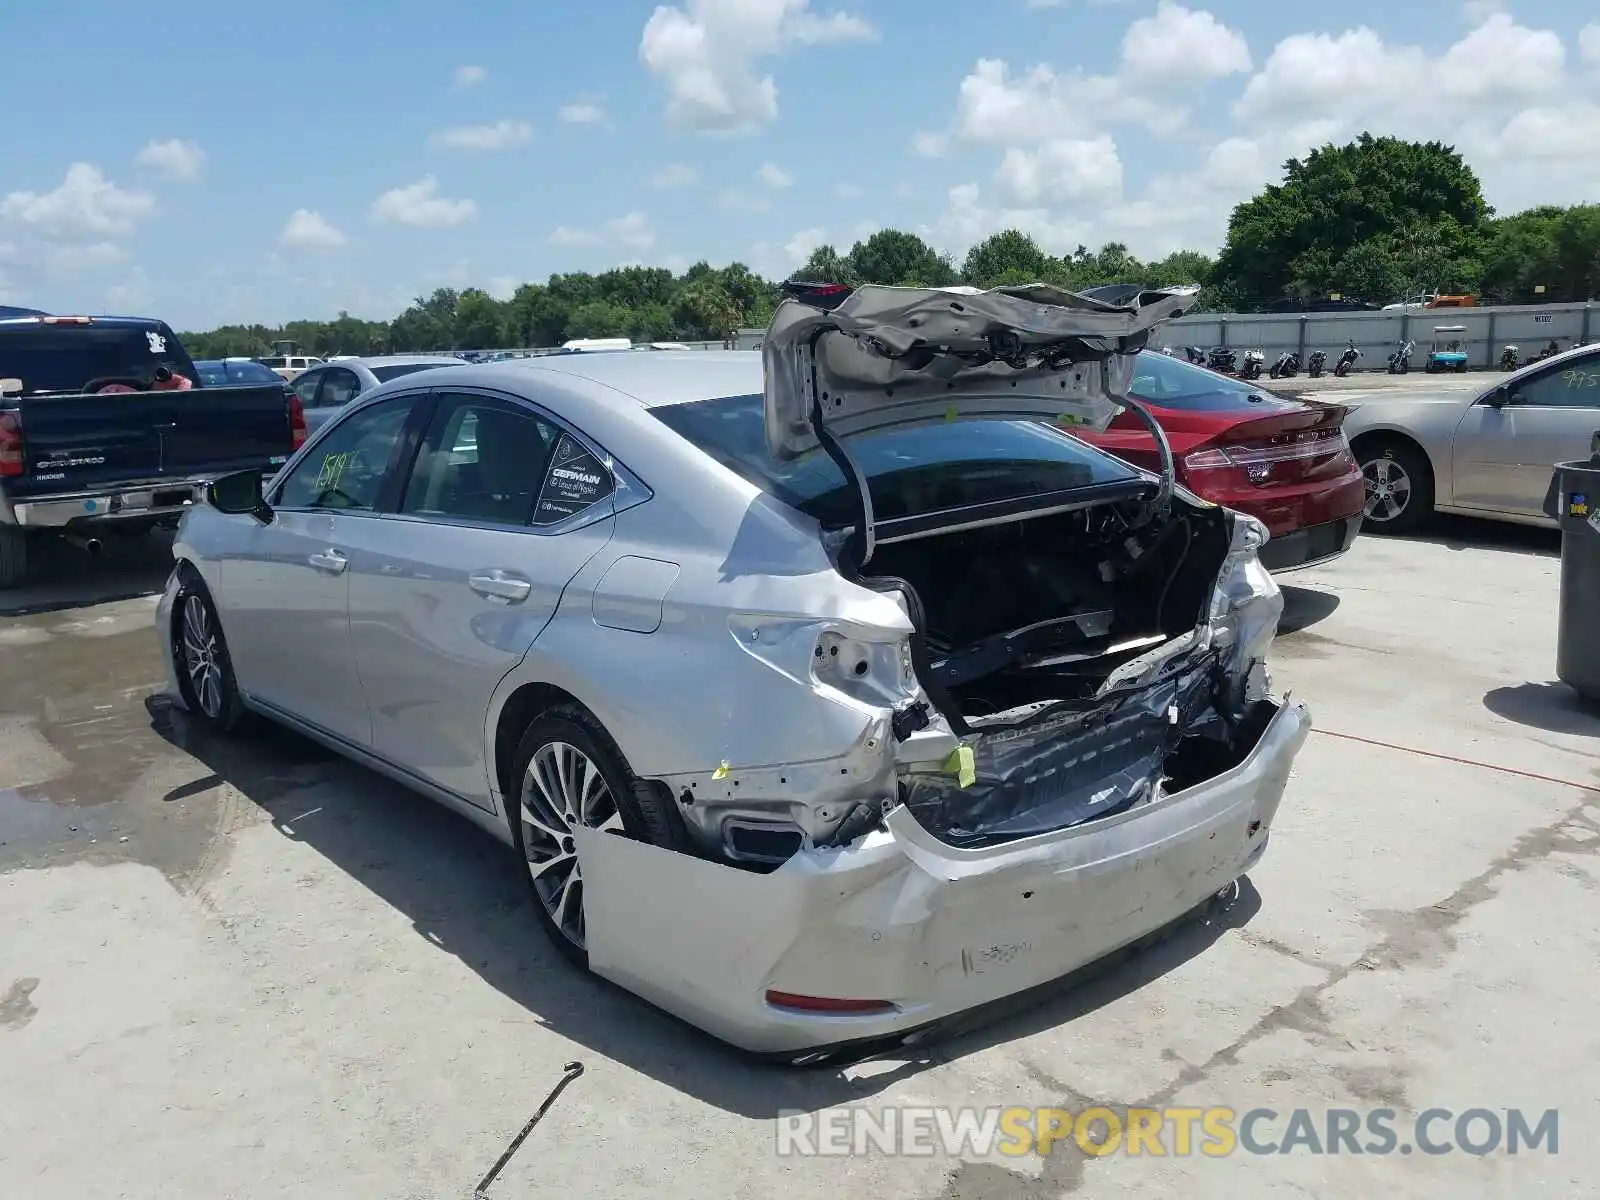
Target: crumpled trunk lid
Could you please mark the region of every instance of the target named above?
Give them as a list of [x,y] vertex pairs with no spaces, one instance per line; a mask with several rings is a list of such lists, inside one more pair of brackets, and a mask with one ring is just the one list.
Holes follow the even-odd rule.
[[1197,287],[1150,291],[1124,285],[1075,294],[1046,284],[980,290],[969,288],[906,288],[868,285],[854,290],[797,285],[777,309],[763,343],[768,450],[777,460],[792,460],[824,444],[894,426],[979,418],[1048,417],[1102,430],[1122,406],[1132,378],[1134,357],[1157,324],[1191,309],[1199,299]]

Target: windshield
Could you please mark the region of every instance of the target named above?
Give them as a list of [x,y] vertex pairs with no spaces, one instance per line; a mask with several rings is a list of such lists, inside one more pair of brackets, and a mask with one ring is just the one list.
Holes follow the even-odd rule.
[[1190,411],[1222,411],[1252,407],[1251,395],[1260,395],[1259,390],[1241,382],[1158,352],[1143,352],[1136,357],[1134,378],[1129,391],[1134,397],[1160,407]]
[[466,365],[458,360],[454,362],[397,364],[369,368],[379,382],[386,382],[392,379],[413,373],[451,365]]
[[194,365],[203,385],[209,387],[218,387],[248,384],[282,383],[281,378],[261,363],[249,360],[243,361],[197,360]]
[[[1041,420],[994,419],[892,429],[850,438],[850,452],[867,477],[877,518],[882,519],[1138,478],[1129,467]],[[652,414],[696,447],[777,498],[826,522],[853,520],[857,501],[839,467],[820,449],[791,462],[776,462],[766,452],[764,401],[760,395],[745,395],[653,408]]]

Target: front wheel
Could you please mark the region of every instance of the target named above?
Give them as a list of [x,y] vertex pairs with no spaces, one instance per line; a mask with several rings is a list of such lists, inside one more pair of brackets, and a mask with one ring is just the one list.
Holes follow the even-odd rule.
[[1377,441],[1362,446],[1357,454],[1366,490],[1363,519],[1363,532],[1402,534],[1412,531],[1431,513],[1433,506],[1433,481],[1431,468],[1423,454],[1412,446],[1398,441]]
[[188,577],[181,586],[174,605],[172,639],[180,692],[187,710],[215,732],[228,732],[238,725],[245,712],[238,690],[225,638],[210,595],[198,578]]
[[514,783],[508,799],[515,842],[525,861],[536,913],[546,934],[562,954],[581,968],[588,968],[585,885],[573,830],[579,826],[676,850],[686,848],[687,836],[669,797],[662,797],[633,773],[623,755],[600,723],[582,707],[570,705],[553,709],[532,721],[520,740],[514,764]]
[[1348,364],[1344,363],[1339,363],[1334,370],[1334,375],[1341,378],[1347,376],[1350,368]]

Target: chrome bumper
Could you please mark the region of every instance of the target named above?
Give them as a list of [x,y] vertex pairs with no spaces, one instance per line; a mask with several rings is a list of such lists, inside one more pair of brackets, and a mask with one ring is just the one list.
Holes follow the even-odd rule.
[[[574,830],[585,885],[586,939],[591,969],[725,1041],[760,1053],[788,1053],[905,1033],[1071,973],[1176,921],[1241,876],[1263,852],[1292,764],[1311,726],[1305,706],[1285,700],[1248,757],[1238,766],[1205,782],[1124,814],[990,848],[961,850],[939,842],[900,806],[878,830],[846,848],[803,851],[770,874],[756,874],[599,832]],[[767,1003],[768,990],[802,996],[888,1001],[893,1007],[864,1014],[817,1013]]]

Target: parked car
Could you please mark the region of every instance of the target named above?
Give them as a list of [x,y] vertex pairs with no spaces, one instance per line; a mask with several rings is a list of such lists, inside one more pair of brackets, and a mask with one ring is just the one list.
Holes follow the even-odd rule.
[[[1272,536],[1259,557],[1272,571],[1288,571],[1328,561],[1347,551],[1360,530],[1365,500],[1362,475],[1343,433],[1344,408],[1335,404],[1276,396],[1256,386],[1175,358],[1141,353],[1135,360],[1131,393],[1150,408],[1165,432],[1177,464],[1179,481],[1202,498],[1249,514],[1265,523]],[[1083,432],[1084,439],[1148,469],[1159,460],[1151,435],[1133,414],[1122,414],[1102,433]]]
[[[584,354],[434,370],[385,383],[335,414],[264,493],[258,475],[219,480],[181,527],[156,627],[175,693],[197,722],[225,732],[248,711],[270,716],[425,793],[491,831],[524,859],[539,921],[562,953],[730,1042],[800,1062],[836,1045],[912,1040],[955,1014],[1057,977],[1155,931],[1228,890],[1260,855],[1308,720],[1303,707],[1271,699],[1263,666],[1283,600],[1256,557],[1265,529],[1066,435],[1052,420],[1102,424],[1115,411],[1101,380],[1122,367],[1114,346],[1194,303],[1195,292],[1009,293],[870,288],[799,288],[780,304],[761,352]],[[884,358],[874,347],[912,345],[913,358]]]
[[1401,534],[1415,529],[1433,511],[1452,512],[1529,525],[1554,526],[1542,508],[1554,463],[1588,457],[1591,436],[1600,428],[1600,345],[1576,348],[1527,365],[1476,391],[1375,393],[1352,400],[1345,427],[1366,480],[1365,529]]
[[0,491],[0,587],[16,587],[26,580],[32,547],[41,537],[62,537],[93,553],[106,532],[133,533],[175,523],[212,478],[246,469],[261,473],[275,471],[305,439],[306,429],[298,400],[278,381],[220,387],[209,386],[170,327],[157,319],[121,317],[46,316],[0,320]]
[[275,355],[263,357],[257,360],[283,379],[292,381],[305,371],[324,362],[320,357],[305,355]]
[[305,410],[308,428],[314,430],[356,397],[381,384],[402,376],[443,366],[464,366],[466,361],[454,355],[396,355],[359,358],[345,358],[307,370],[294,380],[293,387]]
[[230,357],[225,359],[194,360],[194,366],[200,383],[208,387],[222,387],[243,384],[277,383],[287,389],[291,385],[272,369],[253,359],[241,357]]

